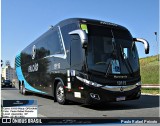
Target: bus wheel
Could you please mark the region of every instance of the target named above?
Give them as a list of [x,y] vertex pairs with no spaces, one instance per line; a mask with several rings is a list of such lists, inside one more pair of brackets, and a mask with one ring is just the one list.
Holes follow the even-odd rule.
[[22,86],[22,94],[25,95],[27,94],[24,84]]
[[22,91],[23,89],[22,84],[20,84],[20,88],[19,91],[22,95]]
[[56,88],[56,99],[58,103],[63,105],[66,104],[65,93],[64,87],[62,83],[60,82],[59,82]]

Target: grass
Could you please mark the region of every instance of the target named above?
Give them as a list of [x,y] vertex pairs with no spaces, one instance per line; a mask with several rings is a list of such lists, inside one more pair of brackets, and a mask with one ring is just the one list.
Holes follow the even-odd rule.
[[142,93],[153,94],[160,94],[160,92],[158,88],[157,89],[153,88],[142,88],[141,91]]
[[159,74],[160,70],[159,67],[160,61],[158,60],[158,56],[156,55],[157,56],[152,56],[144,58],[141,58],[140,61],[140,65],[141,69],[140,67],[141,73],[141,80],[143,84],[159,84]]

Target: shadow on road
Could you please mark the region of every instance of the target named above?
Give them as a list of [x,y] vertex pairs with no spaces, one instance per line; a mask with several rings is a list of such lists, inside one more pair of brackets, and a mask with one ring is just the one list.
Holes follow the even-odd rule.
[[[132,110],[136,109],[151,108],[159,107],[159,96],[145,95],[141,95],[140,99],[136,100],[125,101],[119,102],[114,102],[106,103],[95,105],[86,105],[78,103],[72,102],[70,102],[66,105],[63,106],[71,106],[78,105],[80,107],[86,108],[99,111],[109,110],[107,111],[118,110],[129,110],[134,109]],[[36,94],[30,93],[26,96],[35,96],[43,98],[50,100],[54,100],[54,98],[53,97],[40,94]],[[0,90],[18,90],[15,88],[3,88]]]
[[7,87],[3,87],[3,88],[0,89],[3,90],[18,90],[18,89],[14,87],[9,87],[11,88]]
[[137,109],[150,108],[159,107],[159,96],[146,95],[142,95],[140,99],[136,100],[125,101],[119,102],[114,102],[106,103],[95,105],[83,105],[81,106],[89,109],[92,109],[101,111],[108,110],[112,111],[113,110],[118,110]]
[[[159,107],[159,96],[146,95],[142,95],[140,99],[136,100],[125,101],[119,102],[114,102],[106,103],[95,105],[86,105],[79,103],[74,102],[70,102],[66,105],[64,106],[67,106],[78,105],[78,106],[86,108],[100,111],[109,110],[109,111],[116,110],[138,109],[152,108]],[[33,94],[36,96],[44,98],[51,100],[55,99],[54,98],[50,96],[47,96],[39,94]]]

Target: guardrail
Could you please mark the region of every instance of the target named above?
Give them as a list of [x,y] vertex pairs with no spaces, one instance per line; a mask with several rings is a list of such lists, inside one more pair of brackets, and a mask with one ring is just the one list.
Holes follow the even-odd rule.
[[142,84],[141,87],[144,88],[159,88],[160,90],[160,84]]

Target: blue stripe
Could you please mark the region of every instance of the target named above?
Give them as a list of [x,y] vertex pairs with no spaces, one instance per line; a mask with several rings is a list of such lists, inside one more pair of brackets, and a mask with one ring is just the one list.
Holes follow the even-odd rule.
[[35,100],[28,100],[28,104],[20,105],[21,106],[26,106],[33,105],[37,105],[37,101]]
[[40,93],[47,94],[46,92],[41,92],[43,91],[38,90],[31,86],[30,85],[25,79],[23,75],[21,67],[17,67],[16,70],[17,75],[18,79],[18,80],[23,81],[24,81],[24,85],[27,90],[29,90]]
[[18,60],[20,63],[20,56],[18,59],[17,57],[15,58],[17,62]]
[[35,100],[27,100],[29,101],[28,104],[25,104],[17,105],[17,107],[25,106],[29,106],[33,105],[37,106],[37,100],[35,105]]
[[22,54],[21,53],[17,55],[15,56],[18,57]]

